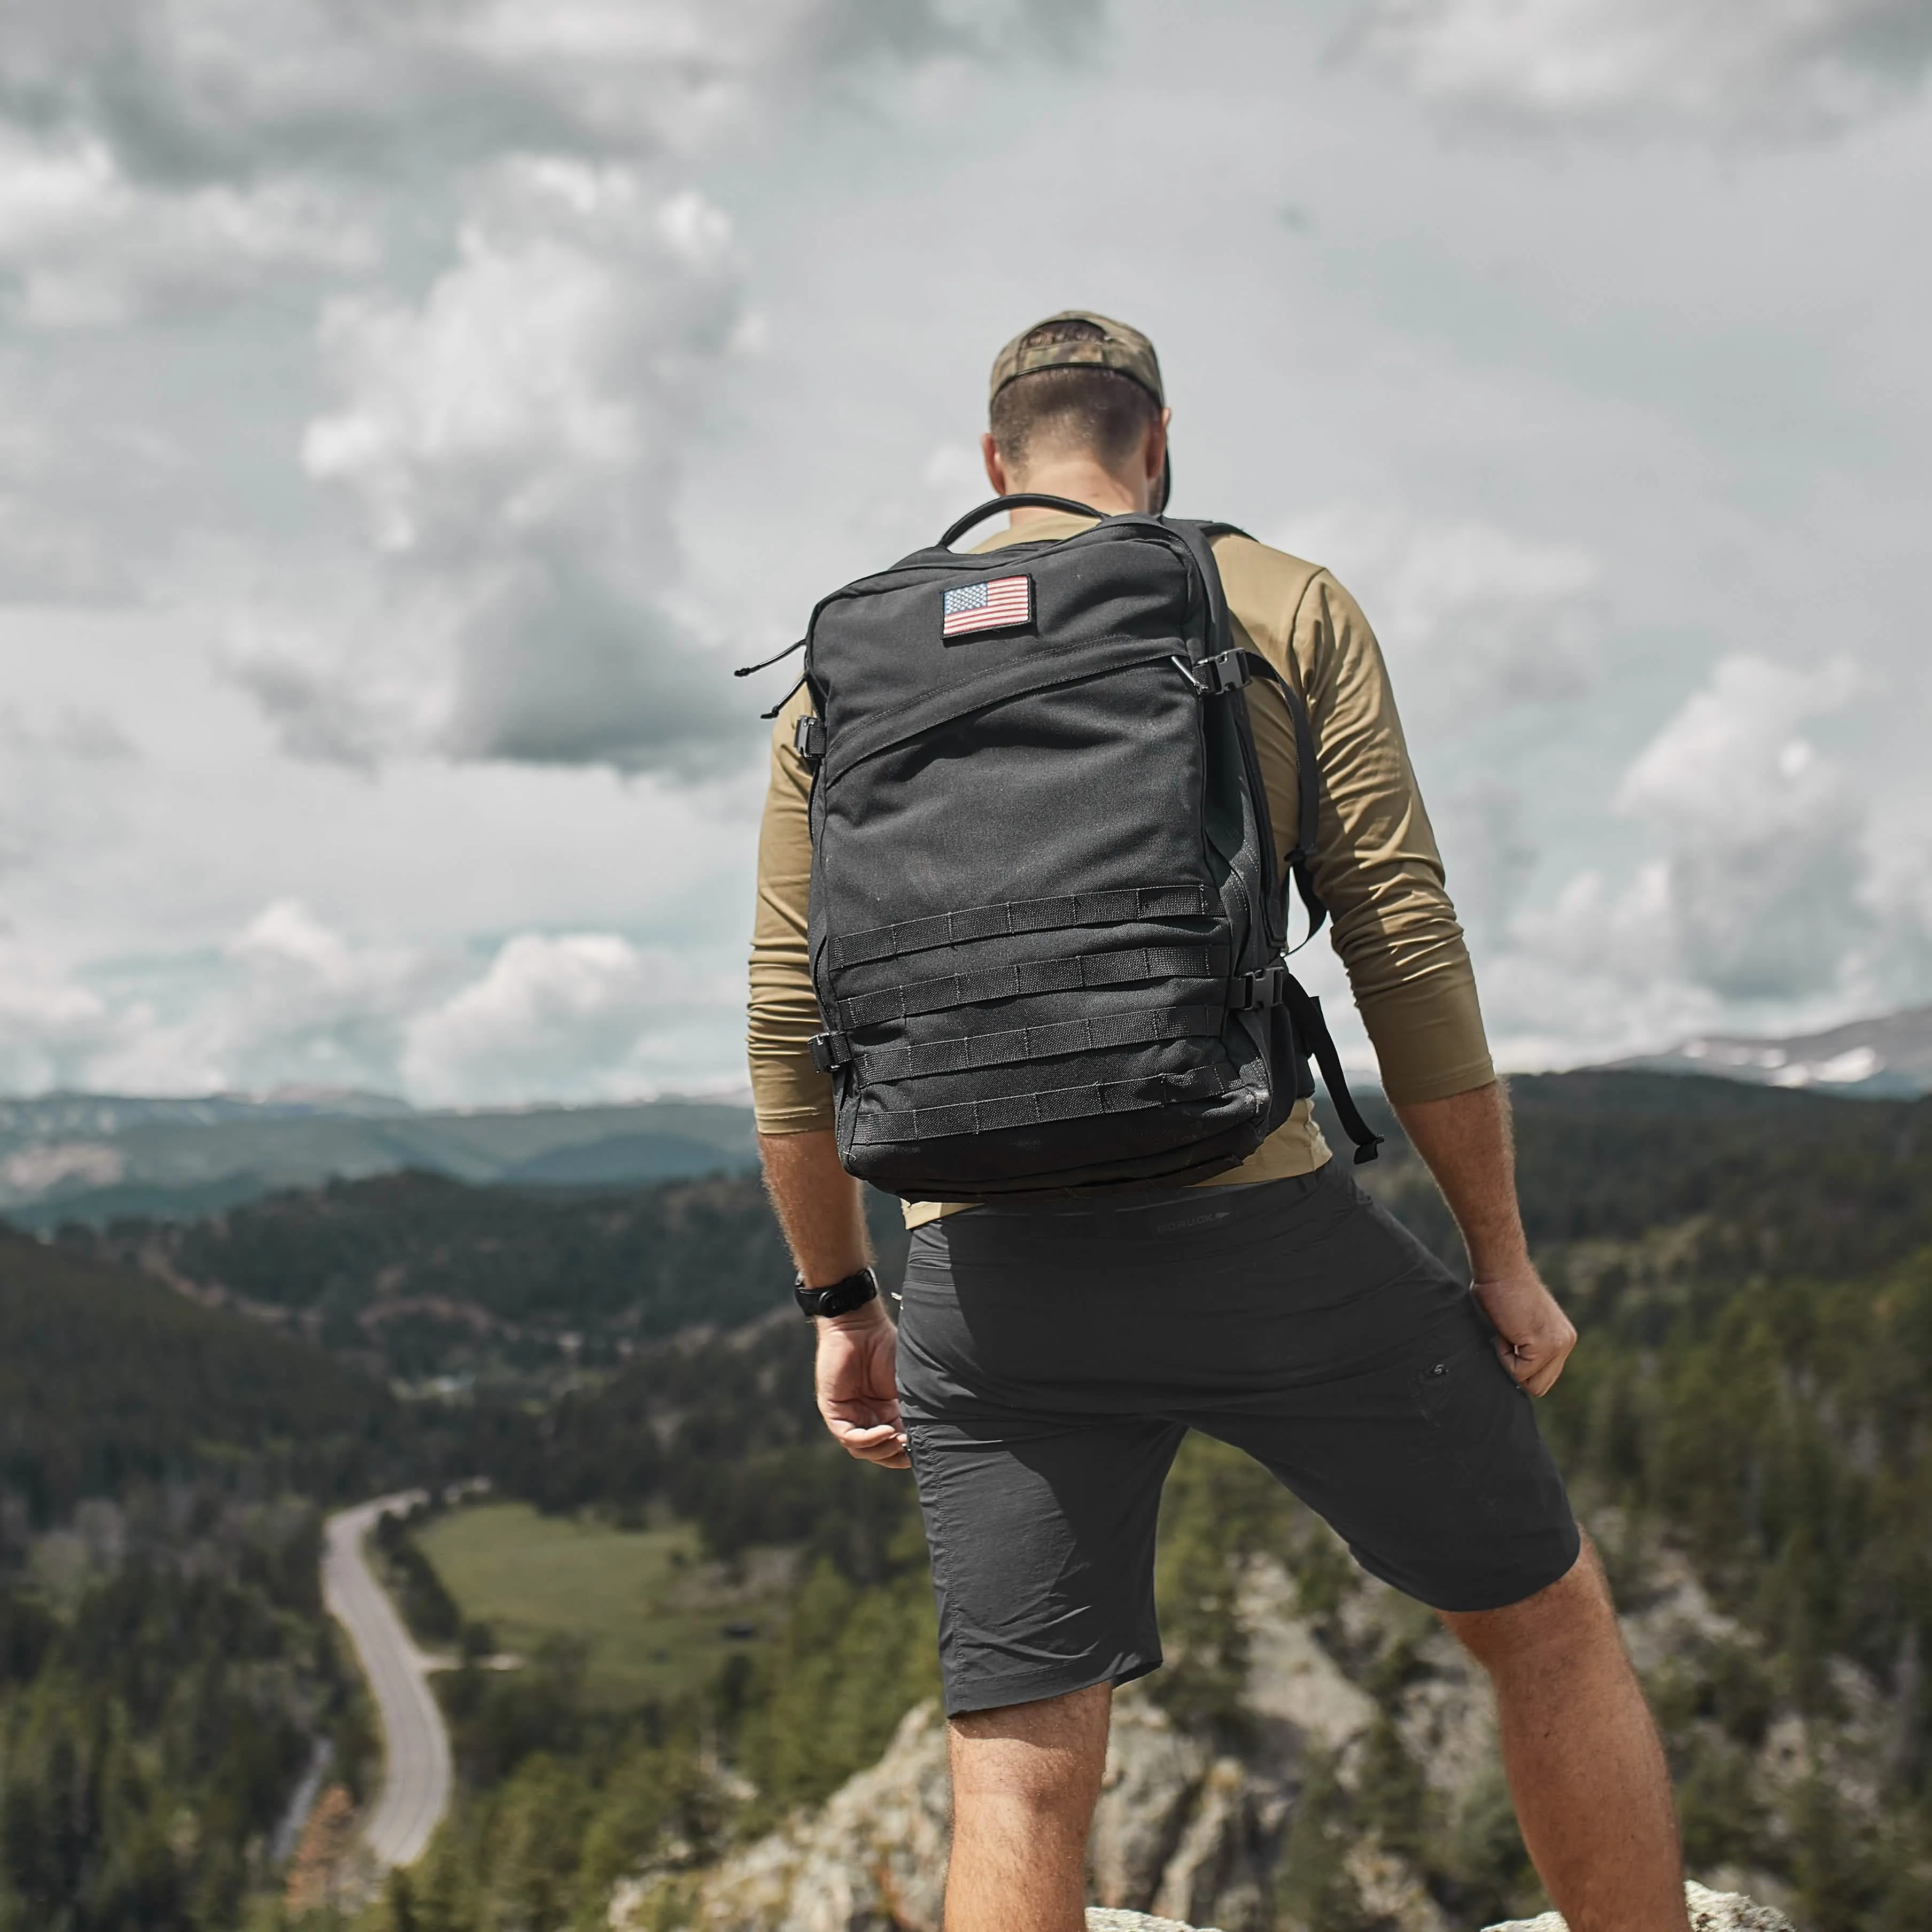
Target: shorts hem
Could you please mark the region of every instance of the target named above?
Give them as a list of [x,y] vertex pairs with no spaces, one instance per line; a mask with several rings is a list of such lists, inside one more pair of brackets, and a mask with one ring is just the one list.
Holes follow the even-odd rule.
[[1539,1568],[1528,1573],[1533,1580],[1524,1583],[1521,1574],[1491,1582],[1488,1586],[1443,1592],[1418,1589],[1414,1584],[1364,1560],[1359,1552],[1352,1552],[1361,1568],[1433,1611],[1449,1615],[1473,1614],[1510,1608],[1530,1598],[1569,1575],[1581,1558],[1582,1532],[1573,1520],[1566,1538],[1568,1554],[1544,1572]]
[[1162,1654],[1130,1655],[1109,1669],[1073,1670],[1049,1677],[1046,1675],[1003,1684],[981,1684],[956,1694],[949,1690],[944,1698],[945,1715],[950,1719],[986,1711],[1043,1701],[1109,1684],[1117,1689],[1148,1675],[1162,1666]]

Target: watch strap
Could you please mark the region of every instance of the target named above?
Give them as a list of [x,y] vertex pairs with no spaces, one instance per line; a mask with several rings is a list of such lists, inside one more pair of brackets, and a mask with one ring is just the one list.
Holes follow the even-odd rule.
[[794,1276],[794,1295],[802,1312],[808,1318],[842,1314],[856,1309],[878,1298],[879,1291],[876,1274],[867,1266],[829,1286],[812,1288],[805,1286],[801,1275]]

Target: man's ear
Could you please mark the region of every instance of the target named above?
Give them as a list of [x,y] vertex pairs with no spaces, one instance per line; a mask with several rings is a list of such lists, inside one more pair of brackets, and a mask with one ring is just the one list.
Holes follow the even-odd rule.
[[1166,464],[1168,449],[1168,430],[1172,414],[1171,408],[1162,407],[1157,422],[1149,427],[1144,448],[1144,461],[1146,476],[1150,482],[1156,485]]
[[1012,493],[1005,464],[991,433],[983,433],[980,440],[984,467],[988,482],[996,494],[1003,496]]

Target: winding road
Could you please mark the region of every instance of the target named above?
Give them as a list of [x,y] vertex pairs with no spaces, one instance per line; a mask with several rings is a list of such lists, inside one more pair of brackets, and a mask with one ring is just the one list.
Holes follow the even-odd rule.
[[326,1520],[322,1577],[326,1606],[346,1630],[376,1701],[385,1743],[383,1784],[361,1834],[368,1852],[380,1867],[407,1866],[418,1859],[449,1806],[452,1785],[452,1754],[443,1716],[426,1680],[436,1663],[416,1647],[389,1598],[369,1568],[363,1546],[380,1516],[402,1510],[423,1498],[422,1492],[410,1492],[374,1499],[338,1513]]

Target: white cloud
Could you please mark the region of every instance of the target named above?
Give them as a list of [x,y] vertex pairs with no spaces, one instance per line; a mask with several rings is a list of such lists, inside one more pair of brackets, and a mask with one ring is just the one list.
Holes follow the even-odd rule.
[[1448,727],[1504,707],[1570,700],[1588,687],[1600,567],[1592,552],[1577,543],[1538,542],[1478,520],[1432,518],[1351,502],[1289,520],[1279,539],[1282,547],[1328,567],[1364,606],[1395,670],[1404,710]]
[[684,961],[607,933],[519,935],[506,943],[484,974],[412,1023],[402,1064],[408,1090],[419,1098],[514,1103],[566,1094],[609,1099],[634,1097],[660,1083],[663,1070],[683,1059],[678,1038],[737,1008],[736,988],[704,983]]
[[1450,882],[1458,913],[1466,928],[1485,937],[1504,934],[1529,886],[1541,856],[1530,802],[1521,789],[1490,773],[1465,784],[1432,806],[1444,850],[1454,856]]
[[382,176],[401,165],[461,164],[520,146],[688,152],[784,95],[854,84],[875,68],[1037,46],[1066,47],[1099,14],[1095,0],[1058,0],[1054,9],[957,0],[448,0],[344,11],[331,0],[11,0],[0,57],[0,112],[39,126],[98,128],[134,172],[176,183],[247,176],[277,168]]
[[740,265],[727,218],[693,191],[664,192],[629,167],[524,157],[494,172],[464,224],[457,262],[416,305],[368,297],[344,298],[324,316],[322,348],[340,403],[308,425],[302,456],[311,477],[347,491],[361,514],[380,574],[369,611],[338,614],[322,635],[272,617],[236,645],[234,664],[297,751],[370,760],[388,749],[431,750],[454,757],[700,770],[739,726],[718,662],[699,650],[675,603],[680,561],[671,519],[682,444],[743,314]]
[[1631,766],[1618,789],[1617,808],[1652,824],[1666,850],[1670,922],[1681,968],[1689,980],[1727,998],[1746,1000],[1802,997],[1829,987],[1863,923],[1857,857],[1865,808],[1847,778],[1804,734],[1808,720],[1842,706],[1856,688],[1852,674],[1842,664],[1810,674],[1743,654],[1726,658]]
[[1657,1046],[1709,1026],[1724,1006],[1715,993],[1689,980],[1677,966],[1669,868],[1660,860],[1646,860],[1621,889],[1612,887],[1598,870],[1584,870],[1566,880],[1552,904],[1519,913],[1504,940],[1478,961],[1484,1008],[1498,1058],[1512,1068],[1529,1069],[1623,1054]]
[[[225,625],[224,659],[296,754],[372,766],[397,755],[704,772],[754,738],[699,636],[673,526],[685,454],[730,363],[758,337],[729,220],[691,183],[698,160],[829,93],[889,103],[911,77],[996,52],[1060,44],[1098,11],[1094,0],[1070,0],[1044,26],[1030,8],[933,0],[562,0],[538,9],[502,0],[368,9],[350,23],[332,0],[112,0],[83,8],[25,0],[0,41],[0,290],[10,275],[21,314],[40,325],[130,324],[176,301],[272,285],[278,302],[305,306],[318,274],[339,290],[324,306],[317,342],[328,404],[299,440],[304,473],[352,501],[368,538],[364,568],[339,568],[329,599],[256,597]],[[108,560],[0,473],[0,564],[20,590],[99,582]],[[423,253],[454,210],[452,258],[423,290]],[[273,394],[299,394],[278,368]]]
[[120,1028],[105,1001],[49,965],[28,948],[0,939],[0,1091],[34,1093],[86,1084],[96,1058],[117,1042]]
[[1379,0],[1361,41],[1426,100],[1552,124],[1676,125],[1706,133],[1813,134],[1857,122],[1907,98],[1922,85],[1932,54],[1932,16],[1921,0]]
[[125,549],[110,526],[121,520],[113,514],[153,472],[153,464],[104,445],[108,440],[70,422],[60,422],[20,359],[0,359],[0,603],[117,601],[132,587]]
[[38,140],[0,127],[0,277],[14,283],[20,310],[31,323],[52,328],[122,324],[148,309],[224,294],[290,269],[343,272],[369,267],[376,254],[375,238],[318,184],[289,179],[256,184],[205,184],[183,190],[158,190],[130,180],[98,135]]
[[[399,1091],[424,1105],[518,1104],[544,1100],[616,1100],[741,1082],[733,1040],[741,1022],[742,985],[707,974],[686,955],[605,932],[516,933],[478,969],[454,948],[362,941],[334,928],[298,901],[266,905],[206,962],[168,962],[103,989],[23,946],[0,940],[0,1091],[40,1091],[57,1087],[148,1093],[268,1090],[289,1084]],[[166,982],[192,964],[185,986]]]
[[116,1091],[176,1093],[268,1089],[290,1083],[334,1088],[393,1088],[403,1031],[412,1013],[441,994],[460,968],[458,962],[421,946],[358,944],[332,928],[299,902],[286,898],[263,907],[204,964],[186,1001],[161,999],[136,986],[113,1002],[112,1030],[95,1043],[87,1066],[88,1084]]
[[[450,1098],[736,1072],[736,1015],[705,983],[622,1033],[560,1028],[554,1081],[533,1053],[506,1086],[489,1052],[462,1052],[450,1011],[515,936],[614,936],[644,960],[674,949],[722,985],[740,954],[751,826],[666,763],[656,726],[728,747],[700,680],[790,638],[812,596],[931,535],[980,494],[968,430],[987,350],[1032,313],[1094,301],[1156,331],[1211,506],[1364,500],[1292,533],[1358,591],[1387,641],[1499,1032],[1571,1054],[1637,1024],[1659,1034],[1756,1024],[1767,1002],[1716,992],[1769,958],[1798,1006],[1926,997],[1924,791],[1910,724],[1924,709],[1915,498],[1926,386],[1900,318],[1919,310],[1926,118],[1770,158],[1750,152],[1444,140],[1422,96],[1486,124],[1773,130],[1824,124],[1834,70],[1861,113],[1918,84],[1919,51],[1898,9],[1820,5],[1809,42],[1790,6],[1418,4],[1318,9],[1112,4],[1101,73],[963,62],[1094,20],[1075,0],[446,0],[345,9],[338,0],[13,0],[0,38],[0,597],[7,696],[28,724],[0,746],[6,1078],[198,1082],[400,1077],[403,1057]],[[1678,848],[1669,812],[1706,824],[1720,809],[1667,786],[1634,816],[1612,811],[1619,774],[1702,665],[1764,640],[1844,640],[1875,680],[1852,716],[1790,728],[1838,770],[1852,930],[1834,963],[1724,936],[1785,910],[1721,881],[1701,933],[1679,911],[1717,831]],[[652,223],[695,187],[736,228],[709,268],[679,256]],[[1326,66],[1319,20],[1366,18],[1407,88]],[[58,741],[64,705],[110,711],[140,748],[116,765]],[[302,901],[340,950],[271,929],[241,940],[264,905]],[[666,341],[689,351],[668,386],[650,362]],[[751,302],[772,320],[765,352],[748,355]],[[1294,233],[1266,215],[1288,198],[1309,214]],[[219,639],[235,675],[203,676]]]
[[33,867],[69,864],[112,835],[121,817],[117,802],[102,782],[102,766],[133,760],[135,749],[112,716],[96,706],[70,704],[55,710],[31,711],[11,704],[0,705],[0,886],[16,873]]
[[1868,800],[1852,776],[1820,749],[1807,727],[1846,704],[1861,684],[1844,662],[1807,674],[1742,653],[1724,659],[1628,767],[1616,792],[1615,809],[1634,826],[1648,827],[1655,848],[1620,889],[1594,868],[1572,875],[1551,904],[1518,914],[1484,967],[1486,996],[1515,1064],[1652,1048],[1722,1024],[1726,1015],[1784,1012],[1836,1018],[1908,992],[1925,961],[1928,926],[1898,870],[1876,860]]

